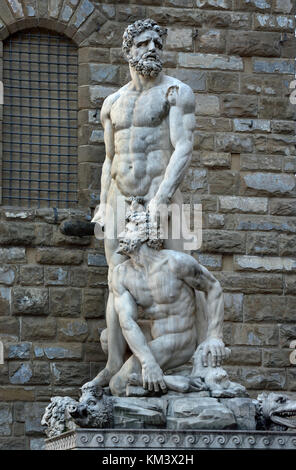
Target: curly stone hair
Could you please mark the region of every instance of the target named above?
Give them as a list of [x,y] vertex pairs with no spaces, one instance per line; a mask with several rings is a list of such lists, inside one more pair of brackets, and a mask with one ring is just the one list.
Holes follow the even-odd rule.
[[158,33],[160,37],[161,37],[167,34],[167,29],[159,26],[154,20],[148,18],[144,20],[138,20],[133,23],[126,28],[123,35],[122,51],[123,51],[125,57],[128,57],[129,51],[133,44],[133,39],[144,31],[147,30],[152,30]]

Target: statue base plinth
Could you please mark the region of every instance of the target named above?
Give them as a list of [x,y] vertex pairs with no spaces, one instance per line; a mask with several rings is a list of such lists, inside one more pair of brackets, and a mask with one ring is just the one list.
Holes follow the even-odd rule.
[[254,431],[225,430],[221,431],[197,430],[185,430],[179,431],[164,429],[89,429],[77,428],[75,431],[70,431],[46,440],[45,445],[46,450],[144,450],[173,450],[228,449],[292,449],[296,450],[296,432]]

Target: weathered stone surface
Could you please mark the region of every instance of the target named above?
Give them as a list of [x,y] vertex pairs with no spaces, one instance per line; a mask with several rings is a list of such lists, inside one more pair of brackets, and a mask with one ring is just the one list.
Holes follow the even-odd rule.
[[280,171],[282,170],[282,156],[273,155],[267,156],[269,155],[249,154],[250,155],[244,154],[246,155],[241,155],[240,160],[240,169],[243,171],[255,170]]
[[164,425],[166,421],[162,400],[160,399],[145,401],[139,399],[133,398],[132,402],[131,404],[131,400],[122,398],[115,397],[113,400],[113,410],[115,417],[122,417],[135,419],[140,421],[142,425],[151,426]]
[[22,318],[22,340],[45,340],[54,338],[56,334],[56,319],[48,317],[44,319],[40,319],[35,317],[31,318]]
[[194,192],[200,189],[205,188],[206,184],[207,172],[205,169],[189,168],[186,174],[182,184],[182,190],[188,192]]
[[225,216],[222,214],[208,214],[208,228],[223,228],[225,224]]
[[259,173],[252,173],[241,176],[241,180],[243,185],[242,192],[247,195],[272,195],[276,196],[287,195],[294,195],[296,192],[296,184],[295,177],[289,174],[285,174],[263,173],[257,172]]
[[198,35],[196,41],[197,51],[204,53],[223,53],[225,50],[225,32],[221,30],[215,29],[210,29],[205,31],[201,31]]
[[30,359],[31,351],[32,347],[32,343],[28,342],[22,342],[20,343],[10,343],[6,345],[6,351],[5,358],[8,359]]
[[3,263],[25,263],[26,261],[26,252],[25,248],[17,247],[14,247],[10,248],[1,248],[0,251],[0,262]]
[[31,402],[35,400],[35,391],[33,387],[19,387],[21,386],[13,387],[5,385],[4,387],[0,387],[0,398],[1,402],[9,402],[26,401]]
[[269,97],[262,97],[260,100],[259,114],[260,118],[269,119],[280,119],[285,120],[290,119],[294,120],[295,116],[295,106],[290,103],[288,97],[277,98]]
[[76,288],[50,288],[49,299],[49,310],[52,316],[68,316],[75,317],[80,315],[81,311],[81,293],[80,289]]
[[253,322],[258,323],[264,322],[268,323],[273,322],[277,323],[280,321],[287,321],[287,306],[286,308],[287,299],[285,296],[267,295],[244,295],[244,318],[245,322]]
[[83,252],[76,250],[71,250],[55,248],[41,248],[37,250],[36,257],[37,262],[41,264],[75,265],[81,264],[83,260]]
[[57,337],[61,342],[65,341],[83,342],[87,337],[88,331],[88,327],[86,321],[79,319],[59,319],[57,322]]
[[264,349],[263,352],[263,359],[262,364],[264,367],[283,368],[291,366],[290,359],[291,350],[288,349],[284,350],[274,349],[276,348],[272,349]]
[[259,10],[266,11],[270,11],[271,9],[272,0],[236,0],[234,7],[235,9],[242,10],[258,11]]
[[270,121],[269,120],[247,119],[234,119],[233,123],[234,125],[234,131],[239,132],[246,132],[250,133],[257,132],[267,133],[271,131]]
[[11,425],[13,421],[12,416],[12,409],[10,404],[2,403],[0,403],[0,436],[10,436],[11,434]]
[[294,10],[295,12],[295,4],[293,8],[293,1],[291,0],[275,0],[273,11],[277,13],[284,13],[289,14],[293,13]]
[[243,321],[243,294],[238,294],[224,293],[224,315],[225,321],[233,321],[231,322],[239,321]]
[[45,362],[33,362],[35,363],[27,362],[20,363],[18,362],[9,362],[9,379],[11,384],[17,385],[21,384],[38,385],[46,385],[50,383],[50,377],[49,364]]
[[105,312],[105,290],[100,288],[96,289],[84,289],[83,296],[83,314],[85,318],[104,318]]
[[147,7],[146,12],[146,16],[152,18],[157,22],[161,24],[171,25],[175,25],[176,23],[195,26],[198,27],[202,25],[203,17],[202,12],[196,9],[188,9],[190,8],[182,9],[178,8],[158,7]]
[[279,327],[279,343],[282,348],[289,348],[292,341],[295,340],[296,336],[296,325],[294,324],[281,324]]
[[105,255],[98,253],[89,253],[88,256],[88,266],[107,266],[107,262],[105,256]]
[[44,275],[42,266],[34,265],[22,265],[24,266],[20,266],[19,283],[23,285],[42,285],[43,283],[43,275]]
[[28,223],[22,224],[22,231],[19,230],[19,223],[15,222],[6,222],[0,224],[0,241],[1,245],[11,245],[16,246],[18,245],[25,246],[29,245],[33,243],[35,239],[35,229],[34,224]]
[[221,72],[208,72],[207,77],[207,81],[208,91],[211,92],[227,93],[228,92],[235,93],[239,91],[239,74],[232,72],[224,72],[222,75]]
[[49,313],[48,306],[48,289],[44,288],[22,287],[18,286],[13,288],[12,293],[12,312],[15,314],[43,315],[47,315]]
[[203,397],[204,398],[182,398],[174,400],[168,413],[167,426],[170,429],[230,429],[235,428],[236,424],[233,413],[215,399]]
[[0,283],[8,286],[13,284],[15,280],[16,276],[16,267],[14,266],[6,265],[2,265],[0,268]]
[[273,57],[280,57],[281,53],[281,50],[278,38],[278,34],[266,33],[247,32],[239,31],[230,31],[228,35],[227,42],[227,50],[229,54],[236,54],[242,56]]
[[255,270],[253,271],[276,272],[296,272],[296,260],[291,258],[264,256],[266,257],[243,255],[245,256],[238,255],[234,255],[234,264],[235,270],[243,271],[245,270],[249,271]]
[[206,150],[213,151],[214,149],[214,134],[202,133],[199,131],[195,131],[194,134],[194,149],[196,149],[202,151]]
[[237,134],[219,134],[215,136],[216,147],[218,151],[234,153],[251,153],[253,150],[253,136],[244,136]]
[[285,216],[296,216],[296,200],[294,199],[282,199],[272,198],[270,201],[270,214],[274,215]]
[[276,31],[293,32],[294,27],[295,23],[293,17],[291,16],[278,15],[260,14],[259,13],[254,15],[254,28],[258,30]]
[[230,0],[196,0],[196,6],[199,8],[207,8],[205,9],[211,8],[225,10],[231,10],[232,5]]
[[205,115],[218,116],[220,113],[220,104],[218,96],[212,95],[205,95],[199,94],[197,97],[196,102],[195,113],[198,115]]
[[271,74],[275,73],[284,74],[291,74],[295,73],[295,65],[293,61],[288,59],[261,59],[257,58],[253,60],[253,71],[256,73],[264,73]]
[[13,437],[8,437],[6,438],[0,438],[0,450],[6,450],[10,451],[17,450],[25,450],[26,448],[26,440],[25,438]]
[[236,232],[221,230],[203,230],[203,242],[202,247],[203,251],[211,253],[213,252],[228,253],[245,253],[245,235],[240,233]]
[[242,59],[235,56],[226,56],[215,54],[189,53],[179,53],[178,63],[181,67],[194,68],[208,69],[229,70],[238,71],[243,70],[243,64]]
[[172,69],[167,69],[167,74],[176,78],[185,83],[191,87],[193,91],[204,91],[206,87],[206,72],[197,70],[190,70],[182,68],[174,68]]
[[251,28],[251,16],[249,13],[239,12],[229,12],[217,11],[205,11],[203,14],[203,24],[209,27],[214,28],[226,28],[246,30],[249,31]]
[[52,382],[54,385],[65,386],[81,386],[88,381],[94,377],[90,377],[90,367],[89,363],[79,362],[63,362],[59,363],[51,363],[50,366],[52,377]]
[[215,275],[221,283],[223,289],[233,292],[246,293],[277,293],[282,294],[283,282],[282,275],[278,274],[272,274],[256,273],[241,272],[239,273],[232,273],[224,271],[222,274],[216,272]]
[[46,286],[64,286],[68,284],[69,282],[69,273],[67,269],[60,267],[48,267],[46,266],[44,271],[45,283]]
[[229,358],[225,361],[225,365],[234,365],[238,366],[249,365],[261,365],[262,359],[261,348],[248,346],[244,347],[242,346],[236,347],[231,346],[231,354]]
[[46,358],[52,360],[77,360],[81,359],[82,355],[82,345],[73,343],[69,343],[68,342],[66,346],[64,343],[44,344],[34,344],[34,354],[36,358]]
[[11,288],[7,287],[0,286],[0,315],[9,315],[11,310]]
[[256,117],[258,113],[258,102],[256,96],[232,95],[224,95],[222,102],[222,115],[229,117]]
[[44,430],[44,429],[41,425],[41,419],[44,413],[46,407],[46,403],[27,403],[29,404],[25,404],[25,414],[26,418],[25,425],[26,433],[29,435],[39,434],[45,431]]
[[233,398],[231,399],[220,399],[220,402],[225,406],[231,410],[235,417],[237,425],[237,428],[242,430],[245,429],[252,430],[256,429],[256,424],[255,417],[256,411],[255,406],[251,398]]
[[204,253],[199,253],[196,257],[198,260],[200,264],[201,264],[211,271],[221,270],[222,268],[222,255],[216,255]]
[[280,369],[268,369],[260,368],[262,369],[254,368],[256,369],[242,368],[240,378],[244,386],[248,389],[267,390],[283,390],[286,385],[286,376],[284,371]]
[[296,126],[295,122],[280,120],[279,121],[275,120],[273,121],[271,121],[271,129],[273,133],[278,134],[295,134],[295,130]]
[[233,324],[233,331],[234,335],[233,337],[233,341],[236,345],[263,346],[274,346],[278,344],[279,335],[277,325],[263,325],[241,324]]
[[168,28],[167,36],[166,41],[166,46],[168,50],[173,50],[192,51],[192,44],[193,40],[192,35],[192,28],[182,28],[173,26]]
[[209,190],[211,194],[238,194],[239,174],[235,171],[222,170],[220,171],[209,171],[208,174]]
[[268,206],[268,202],[267,198],[244,197],[230,196],[218,196],[219,205],[219,209],[221,212],[230,213],[234,212],[241,213],[267,213]]
[[237,215],[235,228],[238,230],[265,231],[277,231],[291,233],[296,233],[296,219],[292,218],[271,216],[267,215],[258,216],[250,214],[252,215]]
[[269,234],[264,232],[260,233],[251,233],[247,235],[247,254],[256,255],[278,255],[279,251],[278,244],[278,235],[274,234]]
[[284,234],[281,234],[279,238],[279,252],[280,256],[295,256],[296,236]]

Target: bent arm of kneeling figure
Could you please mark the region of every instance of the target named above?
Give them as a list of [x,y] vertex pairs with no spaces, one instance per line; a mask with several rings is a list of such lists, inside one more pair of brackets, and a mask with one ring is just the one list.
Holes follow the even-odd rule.
[[129,292],[129,291],[122,287],[121,287],[119,291],[118,286],[114,288],[114,306],[119,318],[120,325],[122,329],[122,332],[131,350],[138,359],[143,367],[156,363],[156,361],[152,353],[144,335],[141,329],[137,323],[138,312],[137,311],[137,304]]

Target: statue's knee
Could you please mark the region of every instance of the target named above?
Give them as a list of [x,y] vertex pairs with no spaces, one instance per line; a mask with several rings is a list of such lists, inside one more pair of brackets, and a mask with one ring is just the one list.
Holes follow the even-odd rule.
[[103,352],[107,355],[108,355],[108,331],[106,327],[101,333],[100,337],[100,341]]

